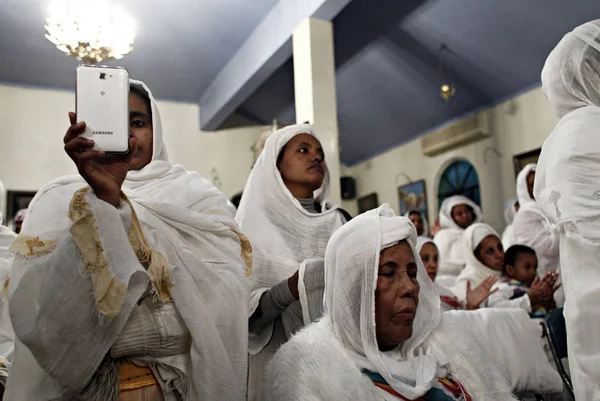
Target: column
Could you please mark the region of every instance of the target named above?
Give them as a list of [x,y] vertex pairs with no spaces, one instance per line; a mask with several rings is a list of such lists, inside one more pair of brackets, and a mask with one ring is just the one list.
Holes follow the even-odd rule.
[[296,117],[297,123],[303,123],[307,121],[312,124],[321,142],[325,152],[327,164],[330,172],[331,186],[330,201],[339,205],[341,201],[339,149],[339,139],[337,111],[333,34],[333,27],[331,22],[317,19],[306,19],[295,31],[293,37],[293,49]]

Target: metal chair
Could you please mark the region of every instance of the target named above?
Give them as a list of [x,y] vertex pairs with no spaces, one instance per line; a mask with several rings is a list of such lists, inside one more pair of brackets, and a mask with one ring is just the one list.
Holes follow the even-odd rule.
[[563,365],[562,360],[568,356],[567,349],[567,335],[565,322],[563,312],[563,308],[558,308],[549,313],[542,325],[545,338],[547,338],[550,349],[552,353],[555,364],[565,387],[572,397],[574,397],[572,382]]

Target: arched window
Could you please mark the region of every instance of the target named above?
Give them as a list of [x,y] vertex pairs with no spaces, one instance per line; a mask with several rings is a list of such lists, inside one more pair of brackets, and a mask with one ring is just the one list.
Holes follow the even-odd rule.
[[438,194],[439,208],[446,198],[456,195],[463,195],[474,201],[477,205],[481,206],[481,201],[479,181],[477,173],[472,164],[464,160],[458,160],[449,165],[443,173],[441,177],[438,189]]

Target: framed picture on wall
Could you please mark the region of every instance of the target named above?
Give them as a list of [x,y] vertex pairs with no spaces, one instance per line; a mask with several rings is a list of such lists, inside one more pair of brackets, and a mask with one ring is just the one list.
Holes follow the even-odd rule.
[[370,194],[362,197],[358,199],[358,208],[359,214],[361,214],[367,211],[377,208],[379,205],[377,193],[372,193]]
[[7,224],[11,224],[14,217],[19,210],[23,209],[27,209],[31,201],[34,197],[37,191],[7,191]]
[[398,187],[399,209],[400,215],[404,215],[411,210],[419,210],[426,218],[428,215],[426,188],[425,180],[419,180],[421,181],[414,182]]
[[513,156],[513,160],[515,172],[515,178],[519,173],[527,164],[533,163],[537,163],[541,152],[541,148],[539,148],[534,150],[517,155]]

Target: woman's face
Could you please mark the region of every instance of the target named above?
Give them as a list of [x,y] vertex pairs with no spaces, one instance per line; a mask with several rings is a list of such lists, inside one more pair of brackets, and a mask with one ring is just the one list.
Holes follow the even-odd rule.
[[313,198],[313,192],[322,186],[325,175],[326,168],[324,152],[320,143],[315,137],[309,134],[300,134],[293,137],[286,145],[282,151],[283,155],[280,159],[277,166],[279,171],[286,186],[295,198]]
[[377,285],[375,293],[375,309],[376,333],[379,349],[383,351],[392,349],[411,337],[413,329],[413,322],[415,318],[418,301],[419,285],[417,281],[417,268],[411,247],[406,241],[402,241],[396,245],[381,251],[379,263]]
[[431,242],[426,242],[422,247],[420,253],[421,258],[428,275],[432,281],[435,281],[437,274],[439,266],[439,253],[437,248],[435,244]]
[[504,260],[505,255],[502,243],[498,237],[494,235],[487,235],[478,246],[478,253],[475,255],[480,262],[492,270],[501,271],[503,270]]
[[474,221],[474,217],[473,213],[471,209],[468,205],[462,204],[453,207],[451,213],[453,219],[461,228],[465,229],[471,225]]
[[417,235],[421,236],[423,234],[424,230],[424,223],[421,214],[418,212],[412,212],[414,213],[410,213],[409,218],[414,225],[416,229],[417,233]]
[[535,174],[536,174],[534,170],[527,175],[527,179],[526,180],[528,192],[531,198],[531,199],[535,199],[534,194],[534,190]]
[[140,170],[151,162],[153,153],[153,129],[151,112],[146,101],[142,98],[134,93],[130,93],[129,98],[130,120],[130,136],[135,137],[137,141],[137,148],[132,158],[130,165],[130,170]]

